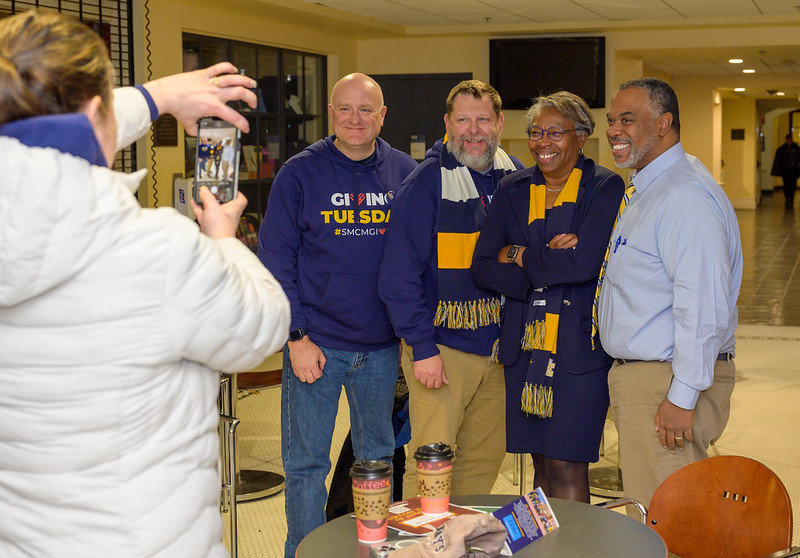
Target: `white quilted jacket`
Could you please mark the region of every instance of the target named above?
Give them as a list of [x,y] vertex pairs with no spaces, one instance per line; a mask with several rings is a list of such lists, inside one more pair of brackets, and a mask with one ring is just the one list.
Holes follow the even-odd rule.
[[[197,226],[171,209],[141,209],[132,194],[144,174],[127,175],[90,165],[85,160],[50,149],[26,147],[14,139],[0,136],[0,557],[182,557],[193,558],[228,556],[221,542],[222,525],[218,504],[219,490],[217,421],[218,370],[243,372],[283,345],[289,325],[289,304],[276,280],[238,239],[215,241],[198,232]],[[150,122],[147,106],[139,91],[128,89],[115,92],[121,145],[146,132]]]

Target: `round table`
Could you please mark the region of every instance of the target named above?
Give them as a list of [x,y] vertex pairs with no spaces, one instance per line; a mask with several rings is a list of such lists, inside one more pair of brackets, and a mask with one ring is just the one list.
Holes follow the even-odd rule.
[[[656,532],[645,525],[623,514],[589,505],[565,500],[549,499],[560,526],[553,532],[534,542],[513,556],[522,558],[529,557],[550,558],[584,556],[596,558],[667,558],[667,549],[665,543]],[[302,541],[297,550],[296,558],[316,558],[323,556],[334,558],[370,558],[369,546],[357,542],[355,520],[348,515],[336,519],[317,528]],[[465,506],[501,506],[518,498],[513,495],[478,495],[452,497],[452,503]],[[389,528],[389,539],[399,538],[396,532]]]

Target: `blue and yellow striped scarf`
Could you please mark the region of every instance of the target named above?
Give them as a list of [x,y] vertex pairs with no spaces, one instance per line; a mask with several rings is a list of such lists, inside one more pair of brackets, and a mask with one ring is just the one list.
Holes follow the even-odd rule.
[[[440,155],[440,162],[442,185],[442,193],[437,230],[439,299],[433,325],[454,329],[472,330],[500,322],[500,298],[496,293],[480,289],[474,283],[470,270],[475,245],[486,215],[489,201],[479,193],[468,168],[460,164],[443,144]],[[496,182],[505,175],[518,169],[502,149],[498,148],[493,161]]]
[[[521,395],[522,409],[526,414],[532,414],[543,418],[552,417],[553,401],[553,380],[555,373],[555,360],[560,312],[564,289],[564,284],[534,289],[529,303],[528,312],[521,342],[523,350],[531,352],[530,363]],[[530,186],[529,217],[529,246],[541,241],[541,228],[545,230],[545,243],[558,234],[573,232],[571,228],[583,170],[576,167],[572,171],[548,215],[545,222],[545,209],[546,189],[544,178],[537,169],[532,178],[533,182]]]

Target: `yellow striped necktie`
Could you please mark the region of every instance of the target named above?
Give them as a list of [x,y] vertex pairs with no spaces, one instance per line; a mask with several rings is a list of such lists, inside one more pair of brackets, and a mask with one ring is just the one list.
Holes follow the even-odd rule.
[[627,187],[622,198],[615,221],[602,264],[599,275],[594,299],[592,307],[592,319],[591,340],[592,350],[595,350],[597,343],[597,336],[599,327],[598,312],[599,297],[612,246],[613,234],[620,217],[627,206],[631,198],[635,192],[635,187],[632,181]]

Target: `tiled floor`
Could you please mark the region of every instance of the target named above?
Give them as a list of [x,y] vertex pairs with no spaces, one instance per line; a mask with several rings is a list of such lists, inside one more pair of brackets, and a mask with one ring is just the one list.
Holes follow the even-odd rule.
[[787,325],[800,326],[800,274],[798,270],[800,263],[800,209],[785,209],[782,193],[778,192],[764,196],[758,209],[754,211],[737,211],[742,241],[744,262],[742,285],[738,302],[740,324]]
[[[737,385],[733,395],[731,419],[725,432],[710,453],[747,456],[761,461],[774,470],[787,487],[793,504],[795,518],[800,518],[800,438],[792,427],[800,422],[800,369],[800,327],[768,327],[773,326],[800,326],[800,228],[800,207],[794,211],[783,208],[783,195],[779,192],[764,197],[757,211],[738,211],[744,254],[743,284],[739,300],[740,327],[737,333]],[[239,413],[242,423],[237,434],[242,467],[280,471],[279,390],[239,391]],[[239,505],[239,558],[281,558],[286,529],[282,493],[272,497]],[[514,458],[508,454],[492,492],[510,494],[520,492],[513,482]],[[614,466],[617,454],[615,429],[610,421],[606,424],[605,455],[596,466]],[[332,456],[334,461],[348,427],[346,403],[343,399],[334,437]],[[800,521],[795,520],[794,545],[800,545]],[[532,481],[532,466],[528,464],[527,483]]]

